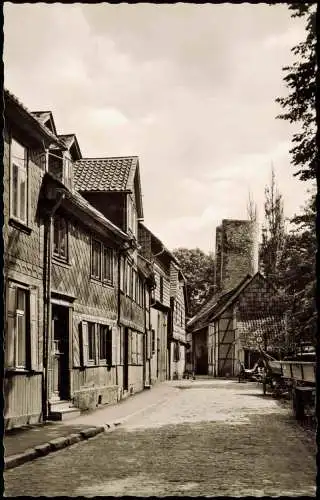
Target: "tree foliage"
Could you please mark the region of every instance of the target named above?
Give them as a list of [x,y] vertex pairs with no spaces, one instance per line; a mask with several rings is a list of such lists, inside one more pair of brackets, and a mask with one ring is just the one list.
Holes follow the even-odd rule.
[[266,277],[273,281],[276,286],[279,285],[279,274],[285,243],[285,223],[283,202],[283,198],[277,187],[276,182],[274,169],[272,166],[271,175],[271,181],[270,186],[265,186],[264,221],[262,235],[262,243],[260,251],[260,257],[261,267]]
[[297,347],[303,342],[315,343],[316,325],[317,317],[315,305],[315,293],[316,279],[315,266],[316,262],[315,258],[317,247],[315,228],[315,196],[313,195],[306,205],[301,215],[296,215],[291,221],[293,228],[286,237],[285,247],[280,270],[280,281],[286,303],[286,307],[288,316],[288,330],[290,334],[291,343]]
[[298,170],[293,174],[303,180],[313,179],[316,175],[316,119],[315,106],[316,84],[316,9],[315,4],[306,4],[301,2],[290,4],[289,8],[292,12],[291,17],[305,17],[307,35],[305,40],[292,48],[291,51],[296,56],[296,60],[292,65],[284,67],[283,70],[286,74],[284,78],[285,84],[289,91],[288,95],[284,97],[279,97],[275,100],[280,104],[284,112],[277,117],[281,119],[287,120],[291,123],[297,123],[301,126],[301,130],[293,135],[292,141],[294,145],[290,151],[292,158],[292,164]]
[[181,268],[187,280],[187,293],[190,316],[193,316],[199,309],[213,290],[214,280],[214,260],[213,256],[207,254],[198,248],[193,249],[179,248],[173,251],[173,253],[180,263]]

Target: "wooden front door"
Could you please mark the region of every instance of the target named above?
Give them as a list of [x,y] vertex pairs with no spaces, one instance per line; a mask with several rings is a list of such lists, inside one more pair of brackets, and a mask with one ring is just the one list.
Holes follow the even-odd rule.
[[69,355],[69,309],[70,308],[54,304],[52,305],[53,347],[53,364],[52,369],[53,393],[53,397],[59,399],[69,399],[70,393]]
[[123,388],[124,390],[128,390],[128,358],[129,336],[129,332],[128,328],[124,328],[124,332],[123,353]]

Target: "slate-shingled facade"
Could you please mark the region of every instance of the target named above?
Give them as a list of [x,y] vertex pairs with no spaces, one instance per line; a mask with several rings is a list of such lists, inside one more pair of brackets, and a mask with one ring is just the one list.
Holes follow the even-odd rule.
[[[165,271],[160,257],[158,268],[167,285],[165,293],[164,282],[160,283],[153,262],[139,253],[138,226],[144,218],[138,156],[128,156],[113,158],[83,158],[76,134],[59,134],[51,111],[29,111],[11,92],[5,91],[5,115],[4,194],[5,216],[4,230],[5,250],[5,308],[6,314],[5,343],[5,424],[7,429],[48,419],[62,419],[71,412],[76,415],[81,409],[95,408],[99,404],[111,403],[169,376],[176,370],[182,375],[184,369],[183,362],[174,367],[170,365],[171,343],[177,342],[183,351],[185,330],[182,324],[179,339],[172,336],[172,298],[174,294],[183,303],[183,277],[176,262],[174,275],[171,269],[172,256],[168,250]],[[161,324],[163,340],[158,359],[162,358],[162,367],[155,372],[152,368],[152,357],[158,341],[153,334],[152,312],[156,295],[166,310],[166,324]],[[157,246],[163,244],[154,236]]]

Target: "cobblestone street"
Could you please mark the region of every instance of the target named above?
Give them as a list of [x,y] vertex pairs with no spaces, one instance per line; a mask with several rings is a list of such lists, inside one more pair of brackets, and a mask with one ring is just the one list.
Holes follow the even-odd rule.
[[87,442],[83,442],[16,468],[5,473],[6,496],[27,495],[59,495],[76,496],[113,495],[117,496],[130,495],[146,496],[187,495],[315,495],[315,448],[305,437],[304,431],[294,422],[287,409],[273,399],[261,396],[261,388],[252,383],[240,384],[234,381],[205,379],[193,381],[165,382],[159,405],[155,405],[151,389],[150,396],[152,403],[148,405],[145,397],[145,411],[135,412],[122,419],[122,424],[115,431],[103,433]]

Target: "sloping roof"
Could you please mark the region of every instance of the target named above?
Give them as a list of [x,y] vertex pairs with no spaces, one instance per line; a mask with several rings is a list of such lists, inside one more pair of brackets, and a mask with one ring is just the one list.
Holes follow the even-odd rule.
[[73,146],[75,147],[77,154],[77,160],[80,160],[82,156],[79,144],[77,138],[75,134],[59,134],[58,136],[61,141],[63,142],[68,150]]
[[53,128],[52,132],[56,135],[57,135],[57,133],[55,125],[53,118],[52,112],[50,111],[34,111],[30,113],[37,118],[45,127],[48,120],[50,120]]
[[49,179],[58,185],[59,189],[65,194],[66,199],[86,213],[99,223],[105,228],[112,232],[122,240],[128,242],[130,241],[130,237],[108,219],[100,212],[95,208],[79,193],[72,191],[59,181],[55,176],[48,172],[47,171],[44,177],[44,182]]
[[223,294],[216,294],[212,297],[205,303],[197,314],[191,319],[187,325],[188,329],[197,330],[201,329],[208,324],[209,320],[211,321],[219,315],[238,297],[241,292],[251,281],[255,276],[247,275],[237,286],[227,292]]
[[138,163],[138,156],[128,156],[126,157],[92,158],[84,158],[74,163],[74,180],[77,191],[133,191],[134,177]]
[[[25,105],[21,103],[19,99],[7,89],[4,89],[5,108],[7,108],[7,103],[11,103],[19,112],[23,114],[23,118],[27,121],[25,122],[28,123],[35,128],[41,133],[42,137],[45,137],[49,139],[54,143],[58,145],[64,149],[64,146],[56,135],[52,132],[45,126],[40,118],[36,114],[29,111]],[[45,113],[50,113],[49,111]]]
[[283,336],[285,329],[285,319],[281,316],[270,316],[266,317],[258,317],[254,319],[237,320],[237,329],[241,342],[244,347],[249,347],[257,348],[257,338],[260,337],[262,339],[266,338],[270,347],[271,344],[275,345],[279,342],[283,342]]
[[69,149],[72,145],[74,141],[75,135],[73,134],[59,134],[58,137],[64,142],[65,146]]

